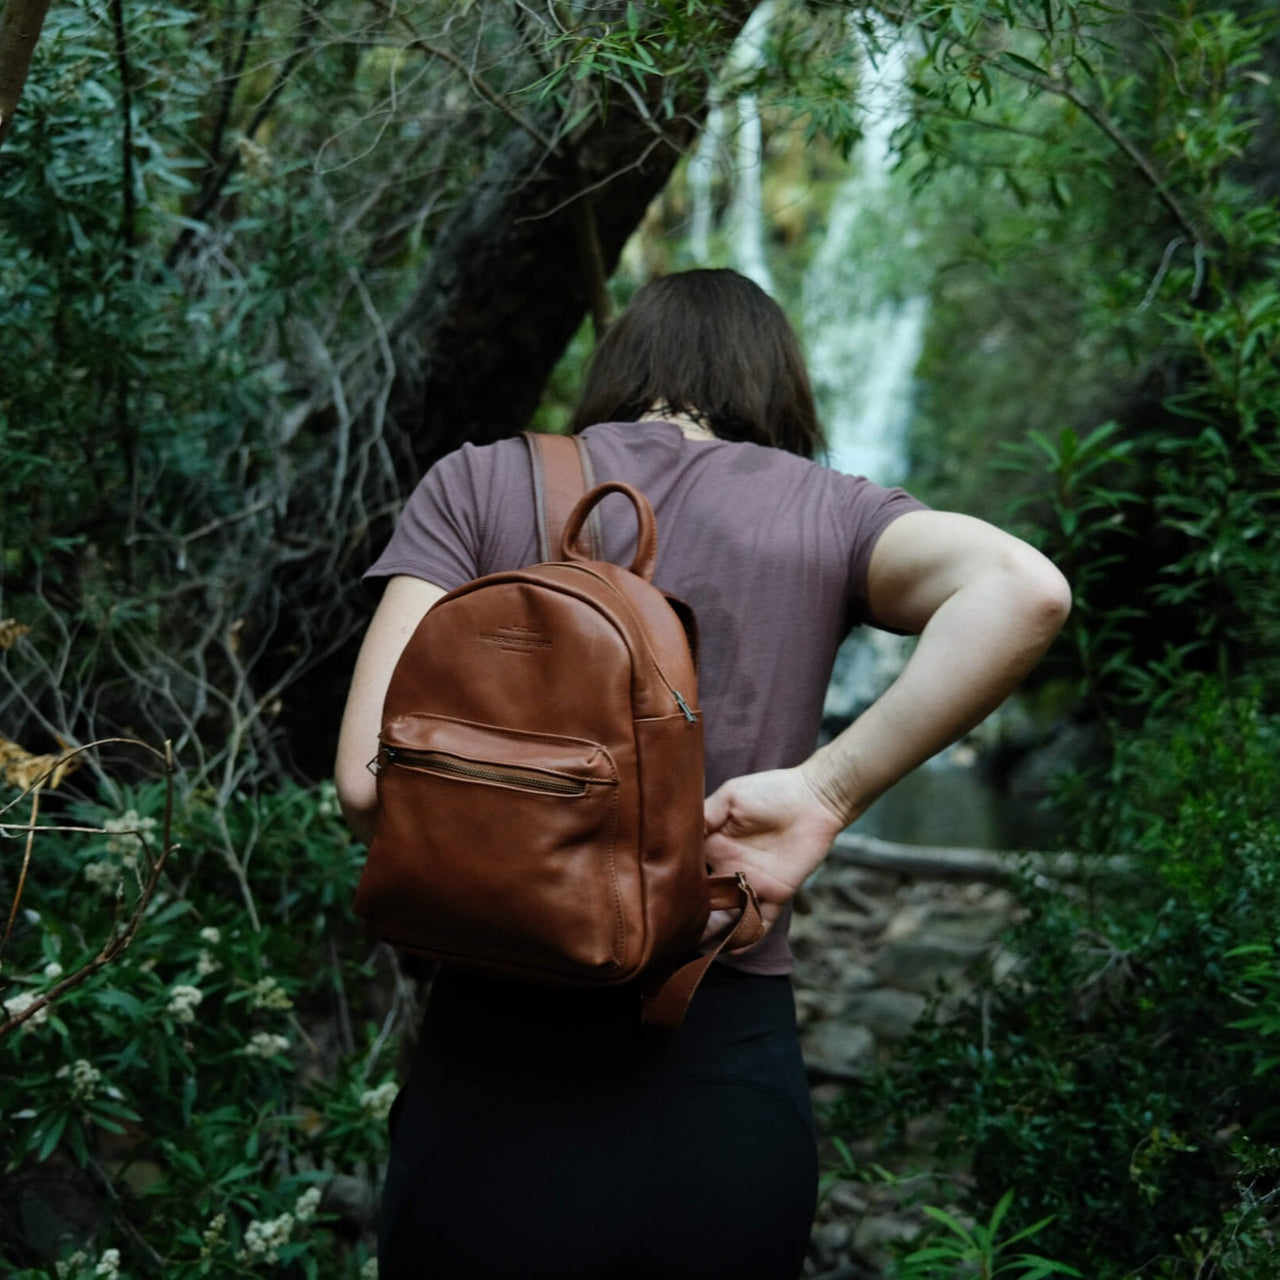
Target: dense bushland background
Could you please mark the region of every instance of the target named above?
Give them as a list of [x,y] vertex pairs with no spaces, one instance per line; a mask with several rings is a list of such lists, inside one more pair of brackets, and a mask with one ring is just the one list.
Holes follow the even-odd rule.
[[[912,442],[914,486],[926,499],[1016,524],[1072,576],[1077,607],[1040,678],[1041,702],[1099,731],[1097,752],[1060,779],[1056,818],[1065,844],[1094,860],[1079,890],[1027,879],[1013,975],[983,985],[830,1119],[835,1135],[876,1127],[886,1152],[915,1117],[943,1115],[937,1163],[954,1174],[953,1210],[897,1264],[904,1278],[1050,1274],[1031,1251],[1095,1279],[1262,1280],[1277,1273],[1280,1032],[1280,685],[1280,325],[1276,15],[1263,3],[1124,6],[1057,0],[871,6],[777,2],[758,64],[727,58],[755,3],[472,4],[230,0],[199,6],[136,0],[51,5],[0,161],[0,747],[4,941],[0,982],[0,1264],[18,1276],[368,1275],[374,1190],[401,1039],[412,1026],[416,989],[347,914],[361,852],[342,833],[325,777],[354,644],[368,608],[355,583],[423,467],[458,443],[561,422],[594,331],[651,271],[691,265],[687,158],[709,109],[752,94],[765,121],[767,246],[784,302],[820,239],[862,125],[860,81],[892,26],[913,31],[912,111],[899,136],[901,190],[931,307]],[[5,0],[3,25],[47,7]],[[722,234],[733,177],[716,182]]]

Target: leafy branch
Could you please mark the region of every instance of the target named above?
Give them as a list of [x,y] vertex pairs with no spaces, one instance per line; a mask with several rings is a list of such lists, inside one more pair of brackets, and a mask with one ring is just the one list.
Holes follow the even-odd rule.
[[153,854],[142,829],[121,833],[137,840],[147,857],[148,868],[132,911],[123,923],[114,928],[96,955],[26,1003],[20,1010],[11,1010],[7,1004],[0,1004],[6,1016],[0,1024],[0,1039],[35,1016],[115,960],[132,944],[150,907],[173,848],[174,779],[176,770],[171,744],[166,742],[162,750],[134,738],[103,738],[67,752],[20,795],[0,809],[0,818],[28,795],[33,799],[30,821],[19,824],[0,821],[0,837],[26,834],[24,859],[0,946],[1,966],[22,896],[37,832],[88,832],[106,835],[105,829],[56,825],[37,826],[40,793],[46,785],[55,785],[83,754],[106,746],[121,745],[141,749],[159,762],[164,778],[164,800],[158,852]]

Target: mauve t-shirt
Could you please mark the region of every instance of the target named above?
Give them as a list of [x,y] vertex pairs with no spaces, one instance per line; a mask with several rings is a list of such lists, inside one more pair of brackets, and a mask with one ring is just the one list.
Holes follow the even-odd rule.
[[[583,432],[597,481],[622,480],[646,494],[657,517],[658,545],[654,583],[693,606],[700,634],[699,696],[704,722],[708,794],[730,777],[798,764],[816,748],[826,688],[837,648],[852,626],[867,621],[866,572],[877,538],[897,516],[924,506],[905,492],[835,472],[785,451],[745,443],[689,439],[670,421],[596,424]],[[410,574],[450,591],[484,574],[528,565],[538,560],[530,463],[524,440],[515,437],[484,446],[464,445],[431,468],[410,498],[387,547],[365,576],[371,580]],[[635,549],[635,519],[624,497],[610,497],[600,506],[607,558],[629,565]],[[788,912],[758,946],[726,962],[749,972],[779,974],[792,968],[786,937]]]

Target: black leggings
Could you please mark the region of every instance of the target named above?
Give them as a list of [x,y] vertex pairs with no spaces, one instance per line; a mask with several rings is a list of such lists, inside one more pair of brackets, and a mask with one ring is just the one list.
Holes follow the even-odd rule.
[[712,966],[679,1033],[663,1038],[639,1030],[636,1006],[613,993],[543,992],[444,970],[434,985],[410,1077],[391,1114],[392,1149],[380,1220],[380,1280],[655,1280],[716,1280],[793,1280],[800,1272],[816,1198],[816,1147],[805,1073],[799,1053],[789,981]]

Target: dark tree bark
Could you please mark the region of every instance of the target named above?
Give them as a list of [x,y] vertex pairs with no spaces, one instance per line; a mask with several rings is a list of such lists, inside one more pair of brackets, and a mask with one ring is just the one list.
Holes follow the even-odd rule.
[[[397,476],[402,498],[431,463],[463,442],[491,442],[523,429],[535,409],[550,373],[586,314],[599,314],[605,275],[612,273],[627,240],[706,121],[714,66],[682,85],[675,94],[655,76],[640,103],[619,93],[604,118],[595,113],[559,145],[551,146],[539,122],[513,128],[437,238],[430,263],[417,289],[387,334],[395,371],[385,402],[385,437],[404,474]],[[328,773],[355,641],[364,619],[356,578],[389,533],[391,512],[382,515],[356,528],[339,529],[331,554],[294,561],[274,583],[272,613],[283,621],[270,648],[294,662],[323,635],[321,655],[285,691],[282,723],[295,762],[305,774]],[[726,51],[760,0],[736,0],[721,7],[716,42]],[[333,429],[333,407],[318,409],[310,425],[317,433]],[[367,406],[352,425],[355,436],[370,426]],[[294,495],[298,504],[312,505],[315,491]]]
[[34,50],[50,5],[50,0],[7,0],[0,12],[0,147],[9,132],[28,73]]
[[[491,441],[521,430],[535,409],[549,373],[597,297],[598,281],[588,265],[594,258],[611,275],[626,242],[704,123],[710,84],[704,80],[686,87],[668,119],[657,111],[662,87],[655,79],[648,96],[654,119],[645,119],[621,98],[603,121],[597,117],[552,154],[533,134],[516,128],[495,154],[467,199],[442,230],[425,277],[391,332],[397,370],[388,408],[422,465],[464,441]],[[724,5],[726,47],[759,1]],[[594,222],[597,245],[582,244],[584,228]],[[583,201],[592,217],[583,219]]]

